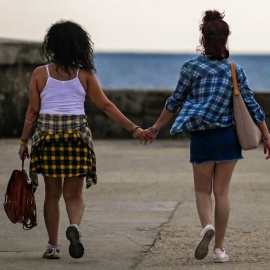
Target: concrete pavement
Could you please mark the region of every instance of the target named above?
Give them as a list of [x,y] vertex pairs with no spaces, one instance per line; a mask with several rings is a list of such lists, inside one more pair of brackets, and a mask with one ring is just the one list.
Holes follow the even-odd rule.
[[[239,162],[232,179],[231,190],[231,214],[225,243],[230,259],[228,263],[220,265],[211,263],[211,251],[204,261],[197,261],[193,258],[194,246],[200,232],[199,220],[196,211],[191,167],[189,161],[189,140],[158,140],[150,146],[145,147],[134,140],[95,140],[95,146],[99,183],[84,192],[86,206],[82,223],[80,227],[83,236],[82,240],[85,248],[85,256],[77,261],[68,255],[68,241],[65,237],[65,232],[68,222],[64,203],[61,199],[61,215],[59,237],[62,247],[60,260],[41,259],[47,243],[47,237],[42,212],[44,193],[44,186],[42,176],[36,194],[38,217],[38,226],[30,231],[24,231],[20,224],[13,224],[8,220],[2,206],[0,213],[0,269],[82,269],[107,270],[114,269],[121,270],[138,269],[142,270],[206,269],[237,269],[241,270],[252,269],[269,270],[270,232],[270,185],[269,181],[270,161],[265,161],[262,148],[244,153],[245,160]],[[0,192],[3,202],[6,186],[12,171],[20,166],[18,155],[18,140],[3,138],[0,142]]]

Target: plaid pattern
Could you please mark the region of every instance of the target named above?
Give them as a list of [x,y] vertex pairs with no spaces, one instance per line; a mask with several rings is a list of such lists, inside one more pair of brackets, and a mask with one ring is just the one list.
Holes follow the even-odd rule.
[[32,138],[32,143],[30,167],[30,173],[29,175],[32,180],[34,191],[38,185],[38,179],[37,174],[40,173],[50,177],[65,177],[86,176],[86,187],[89,187],[97,182],[96,167],[96,158],[93,149],[93,142],[91,132],[87,125],[86,115],[61,115],[41,114],[38,119]]
[[[166,101],[166,109],[174,113],[183,107],[176,119],[171,129],[171,134],[179,133],[187,134],[192,131],[210,129],[234,125],[232,103],[232,95],[233,87],[231,75],[230,64],[228,60],[218,61],[212,61],[206,56],[201,55],[186,62],[181,69],[180,75],[176,89]],[[264,121],[265,117],[263,110],[255,100],[253,93],[249,86],[244,70],[238,64],[236,66],[239,88],[243,98],[252,117],[256,122],[260,122]]]

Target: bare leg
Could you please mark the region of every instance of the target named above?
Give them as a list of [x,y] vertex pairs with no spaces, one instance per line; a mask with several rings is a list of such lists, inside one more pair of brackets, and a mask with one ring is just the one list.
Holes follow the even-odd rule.
[[54,178],[44,176],[45,184],[45,191],[44,212],[44,217],[46,228],[48,233],[49,239],[48,243],[52,245],[54,245],[58,244],[58,231],[60,215],[59,205],[59,201],[61,197],[62,193],[62,179],[60,178]]
[[225,162],[221,162],[216,164],[215,168],[213,184],[213,189],[215,197],[215,232],[216,230],[215,237],[215,248],[220,248],[221,250],[228,222],[230,210],[229,193],[229,188],[231,177],[237,161],[227,161]]
[[63,196],[66,204],[66,208],[68,215],[70,223],[71,224],[76,224],[79,226],[81,222],[82,217],[85,205],[82,194],[82,190],[84,181],[84,177],[73,177],[71,178],[65,178],[64,184],[63,187]]
[[196,204],[201,224],[203,228],[209,224],[212,224],[212,201],[211,197],[212,189],[212,181],[215,164],[214,162],[206,162],[208,163],[198,164],[193,164],[194,183],[195,187]]

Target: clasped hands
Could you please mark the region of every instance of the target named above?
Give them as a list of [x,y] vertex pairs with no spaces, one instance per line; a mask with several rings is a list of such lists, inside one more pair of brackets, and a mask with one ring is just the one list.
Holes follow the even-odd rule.
[[142,143],[144,142],[145,146],[149,140],[150,144],[154,142],[159,132],[151,127],[149,128],[144,130],[140,128],[138,128],[134,131],[133,136],[134,138],[138,139]]

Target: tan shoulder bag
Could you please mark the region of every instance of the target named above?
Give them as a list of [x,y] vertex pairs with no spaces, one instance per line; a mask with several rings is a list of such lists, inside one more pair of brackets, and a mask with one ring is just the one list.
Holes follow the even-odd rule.
[[240,145],[243,150],[251,150],[257,148],[262,139],[262,134],[260,129],[254,121],[251,116],[248,110],[242,97],[238,87],[236,71],[234,63],[231,63],[231,70],[234,89],[233,94],[233,107],[234,119],[236,127],[237,134]]

